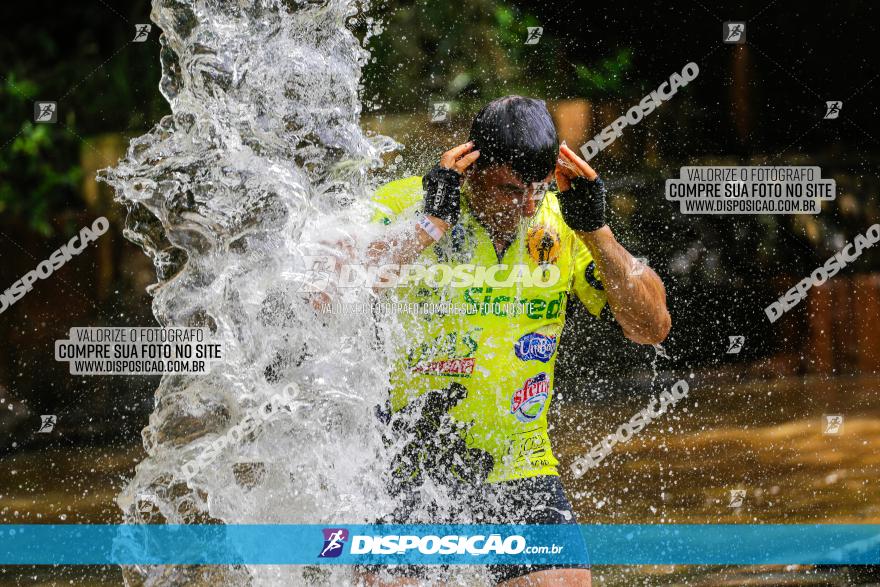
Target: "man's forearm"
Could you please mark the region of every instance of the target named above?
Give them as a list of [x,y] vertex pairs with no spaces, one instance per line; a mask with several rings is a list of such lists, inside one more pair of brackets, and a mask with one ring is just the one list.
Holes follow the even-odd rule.
[[641,344],[656,344],[665,339],[671,327],[671,320],[667,309],[665,289],[658,275],[649,267],[644,267],[644,272],[634,272],[634,258],[623,246],[619,244],[607,225],[597,230],[590,232],[577,232],[579,237],[589,249],[598,267],[612,312],[628,338]]
[[[394,264],[398,266],[410,264],[414,262],[424,250],[436,242],[432,236],[420,226],[416,225],[407,228],[406,231],[386,239],[373,242],[368,248],[367,257],[372,264],[379,265]],[[441,234],[445,234],[449,224],[433,216],[425,216]]]
[[[397,267],[413,263],[423,251],[436,241],[427,231],[417,225],[412,225],[404,231],[388,238],[375,241],[368,246],[366,256],[369,263],[375,266],[386,265],[397,265]],[[344,263],[355,262],[356,254],[354,249],[340,241],[335,245],[346,253],[337,256],[335,270],[338,276]],[[311,304],[316,310],[320,310],[332,302],[334,295],[331,291],[320,291],[311,295]],[[430,231],[442,236],[448,228],[448,224],[434,216],[425,216],[436,227]],[[379,283],[373,284],[374,289],[380,287],[384,280]]]
[[422,185],[424,192],[424,216],[415,227],[407,229],[404,233],[372,243],[368,249],[367,257],[375,265],[387,264],[406,265],[415,261],[424,250],[442,238],[450,226],[457,224],[460,213],[460,192],[463,175],[479,156],[479,150],[474,150],[474,142],[468,142],[448,150],[441,155],[439,164],[435,166],[422,177]]

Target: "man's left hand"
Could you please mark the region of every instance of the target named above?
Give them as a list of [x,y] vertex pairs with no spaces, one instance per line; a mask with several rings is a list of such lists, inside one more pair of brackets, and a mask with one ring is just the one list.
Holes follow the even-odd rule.
[[560,210],[565,221],[572,229],[586,233],[595,231],[605,226],[606,191],[603,182],[589,164],[563,143],[560,147],[555,172],[559,194]]
[[581,158],[563,142],[560,146],[555,172],[556,181],[560,191],[564,192],[569,190],[571,186],[571,179],[578,177],[586,177],[587,180],[593,181],[599,176],[588,163]]

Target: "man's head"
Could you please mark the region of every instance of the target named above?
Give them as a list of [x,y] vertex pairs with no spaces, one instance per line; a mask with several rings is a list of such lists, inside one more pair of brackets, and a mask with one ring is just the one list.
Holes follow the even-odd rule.
[[558,139],[555,127],[544,101],[520,96],[509,96],[489,102],[474,118],[469,137],[481,155],[465,174],[472,194],[469,204],[472,210],[482,223],[498,236],[508,236],[515,232],[521,218],[530,216],[535,212],[536,202],[532,196],[531,184],[548,180],[554,170],[558,152]]

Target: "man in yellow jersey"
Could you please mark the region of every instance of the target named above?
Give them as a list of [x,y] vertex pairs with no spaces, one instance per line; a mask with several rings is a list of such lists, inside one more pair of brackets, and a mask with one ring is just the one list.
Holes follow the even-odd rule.
[[[408,301],[445,309],[435,314],[401,316],[407,337],[393,370],[389,402],[377,413],[386,425],[385,440],[392,454],[388,483],[401,505],[385,523],[574,524],[576,520],[562,488],[548,433],[547,415],[554,388],[553,373],[568,301],[572,293],[596,316],[607,306],[629,340],[644,344],[663,342],[671,326],[662,281],[649,267],[637,267],[634,258],[618,243],[605,221],[605,188],[595,171],[570,148],[559,144],[555,128],[544,101],[510,95],[487,104],[474,118],[468,143],[449,149],[426,175],[391,182],[378,190],[376,220],[398,227],[397,236],[373,244],[370,253],[374,260],[449,266],[458,278],[451,281],[422,280],[408,288],[399,286],[395,293]],[[489,569],[495,582],[506,587],[590,584],[589,564],[578,565],[494,566]],[[420,584],[417,576],[397,577],[391,585]],[[439,506],[436,495],[450,496],[454,508]],[[387,585],[371,575],[366,584]]]

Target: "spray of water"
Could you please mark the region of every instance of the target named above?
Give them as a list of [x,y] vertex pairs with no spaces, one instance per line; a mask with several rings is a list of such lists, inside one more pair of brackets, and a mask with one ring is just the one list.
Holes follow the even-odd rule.
[[[297,291],[307,272],[306,257],[328,251],[324,243],[347,239],[357,248],[368,235],[368,172],[394,144],[387,137],[366,137],[359,126],[359,81],[368,52],[344,24],[356,11],[354,0],[154,0],[151,18],[161,29],[161,91],[173,110],[148,133],[132,141],[124,159],[100,173],[129,211],[125,234],[153,259],[159,280],[151,289],[154,315],[161,325],[210,327],[226,356],[207,376],[164,376],[155,394],[156,405],[142,436],[148,455],[117,500],[128,523],[360,523],[372,521],[382,491],[375,468],[380,445],[371,412],[387,389],[386,351],[371,316],[318,314]],[[342,571],[269,567],[215,569],[134,567],[124,569],[127,584],[178,585],[202,579],[215,584],[342,584]],[[252,431],[227,443],[215,461],[190,477],[181,474],[205,449],[279,392],[286,402]],[[368,297],[369,291],[351,289],[345,297]]]

